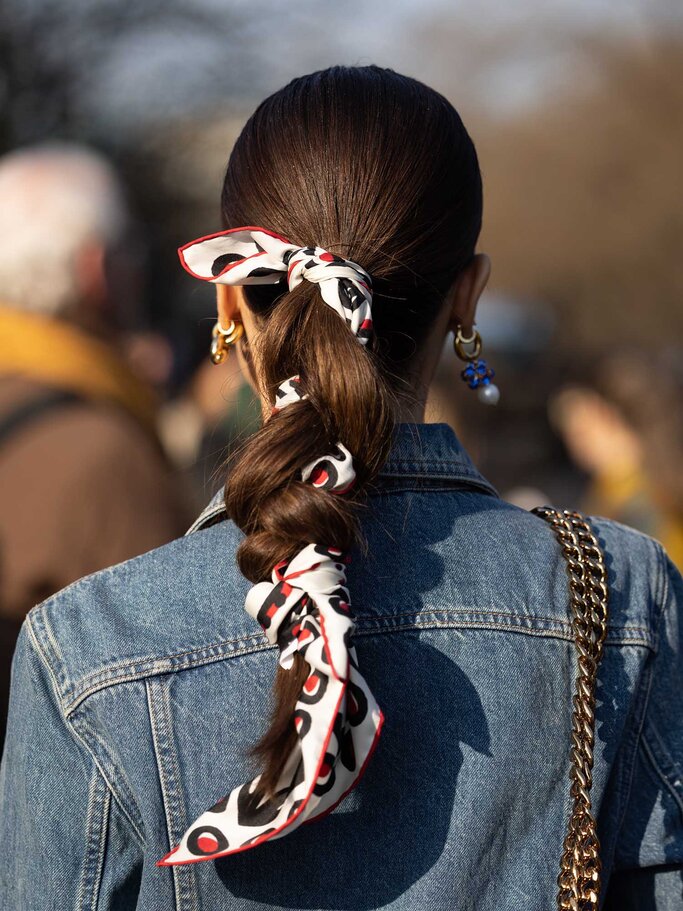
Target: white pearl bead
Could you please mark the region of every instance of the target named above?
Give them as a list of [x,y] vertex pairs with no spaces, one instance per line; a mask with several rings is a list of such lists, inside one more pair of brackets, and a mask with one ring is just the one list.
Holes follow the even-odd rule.
[[494,384],[489,384],[480,387],[477,394],[480,402],[489,405],[495,405],[499,402],[500,396],[500,389]]

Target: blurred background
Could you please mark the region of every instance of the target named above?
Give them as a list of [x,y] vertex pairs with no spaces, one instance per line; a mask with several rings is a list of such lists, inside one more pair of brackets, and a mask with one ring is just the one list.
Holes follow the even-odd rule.
[[[259,100],[296,75],[336,63],[385,65],[419,78],[445,94],[457,106],[478,148],[485,185],[485,218],[481,246],[493,259],[492,285],[481,306],[478,327],[502,394],[499,406],[487,409],[465,386],[449,339],[430,402],[427,419],[451,422],[478,464],[503,495],[527,508],[545,502],[582,508],[626,521],[661,539],[683,563],[683,490],[680,473],[683,293],[683,7],[672,0],[520,0],[513,4],[435,0],[266,2],[257,0],[3,0],[0,10],[0,310],[0,462],[0,480],[11,493],[0,516],[2,614],[18,619],[33,602],[77,576],[174,537],[221,484],[220,466],[227,448],[258,425],[259,412],[232,359],[216,368],[207,359],[214,310],[214,290],[182,273],[175,248],[194,237],[220,230],[218,196],[231,144]],[[77,527],[60,507],[57,491],[77,487],[87,502]],[[134,419],[125,428],[109,426],[96,404],[108,398]],[[16,573],[39,534],[52,560]],[[61,279],[48,277],[66,262],[78,263],[77,282],[56,296]],[[72,536],[84,558],[73,566],[55,544]],[[107,541],[85,513],[87,504],[112,526]],[[102,154],[113,170],[99,159],[77,157],[73,143]],[[52,208],[37,230],[36,217],[47,198]],[[68,419],[76,424],[59,439],[58,424]],[[82,538],[101,540],[97,554]],[[62,361],[80,365],[64,376]],[[33,158],[16,153],[40,145]],[[102,201],[96,212],[85,199]]]

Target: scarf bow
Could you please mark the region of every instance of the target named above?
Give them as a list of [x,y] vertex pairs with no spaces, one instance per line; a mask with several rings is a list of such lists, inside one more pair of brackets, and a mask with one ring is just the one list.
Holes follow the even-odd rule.
[[318,284],[323,300],[342,317],[361,344],[366,345],[372,337],[372,281],[369,275],[361,266],[317,246],[299,247],[276,234],[263,228],[243,227],[224,231],[190,242],[179,249],[181,264],[194,277],[217,284],[237,285],[276,284],[286,280],[290,291],[305,280]]

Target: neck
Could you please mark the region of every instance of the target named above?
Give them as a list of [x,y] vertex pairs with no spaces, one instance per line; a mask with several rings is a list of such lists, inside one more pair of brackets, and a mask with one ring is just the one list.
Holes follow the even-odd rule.
[[420,400],[408,401],[398,401],[394,413],[394,418],[397,423],[415,423],[420,424],[425,423],[426,396],[418,398]]

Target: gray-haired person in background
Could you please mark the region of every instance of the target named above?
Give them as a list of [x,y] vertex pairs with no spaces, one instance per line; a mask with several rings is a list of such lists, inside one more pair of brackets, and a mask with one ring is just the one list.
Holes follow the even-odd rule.
[[82,576],[165,543],[183,531],[183,509],[156,436],[154,390],[130,369],[120,347],[122,333],[135,319],[137,266],[127,249],[131,222],[122,187],[112,167],[95,152],[76,146],[58,144],[15,151],[0,160],[0,504],[0,743],[4,732],[10,661],[17,633],[27,611],[44,598]]

